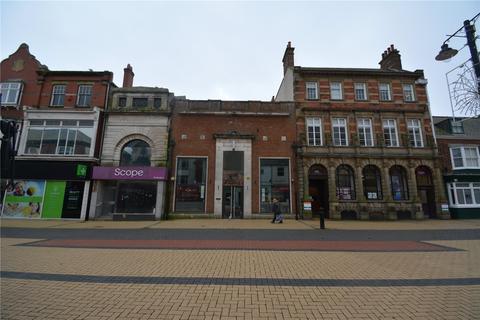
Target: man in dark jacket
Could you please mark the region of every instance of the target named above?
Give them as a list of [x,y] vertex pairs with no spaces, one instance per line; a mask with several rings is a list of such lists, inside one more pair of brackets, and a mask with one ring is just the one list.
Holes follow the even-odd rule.
[[283,219],[281,219],[281,215],[280,206],[278,200],[275,198],[273,198],[272,202],[273,202],[272,206],[272,210],[274,214],[273,221],[272,219],[271,223],[275,223],[275,221],[279,220],[279,223],[283,223]]

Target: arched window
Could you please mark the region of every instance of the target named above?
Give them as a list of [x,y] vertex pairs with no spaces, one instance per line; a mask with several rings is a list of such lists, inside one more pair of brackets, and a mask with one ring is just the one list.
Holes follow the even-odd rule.
[[363,188],[366,199],[371,200],[382,200],[382,195],[381,176],[380,171],[377,166],[372,165],[368,165],[363,168],[362,175],[363,173]]
[[145,142],[141,140],[133,140],[124,145],[121,152],[120,165],[123,166],[150,166],[151,153],[151,149],[149,145]]
[[346,165],[339,165],[336,170],[337,189],[336,193],[339,200],[355,200],[355,192],[354,175],[353,170],[350,166]]
[[409,195],[408,194],[407,177],[406,170],[402,167],[397,165],[390,168],[390,172],[391,188],[393,200],[408,200]]

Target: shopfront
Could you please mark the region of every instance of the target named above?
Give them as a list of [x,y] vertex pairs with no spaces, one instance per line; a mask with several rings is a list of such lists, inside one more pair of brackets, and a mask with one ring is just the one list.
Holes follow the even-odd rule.
[[167,169],[160,167],[143,167],[139,166],[111,167],[102,167],[98,166],[93,168],[92,179],[96,180],[92,196],[92,205],[90,217],[100,219],[127,220],[150,220],[161,219],[163,212],[164,204],[165,182],[167,178]]
[[86,216],[92,164],[87,162],[40,161],[15,161],[15,180],[7,185],[3,198],[2,209],[2,217],[6,218],[27,219],[79,219],[84,220]]

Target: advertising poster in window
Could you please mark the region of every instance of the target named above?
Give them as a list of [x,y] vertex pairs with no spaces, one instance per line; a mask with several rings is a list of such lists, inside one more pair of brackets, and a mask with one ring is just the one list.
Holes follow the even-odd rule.
[[5,217],[19,218],[36,219],[40,218],[42,209],[45,186],[45,180],[14,180],[14,183],[7,186],[5,193],[2,210],[2,216]]

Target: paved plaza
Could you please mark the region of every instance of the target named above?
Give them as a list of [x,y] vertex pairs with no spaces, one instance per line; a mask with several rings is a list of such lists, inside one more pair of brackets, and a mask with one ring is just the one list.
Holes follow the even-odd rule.
[[127,222],[95,221],[90,222],[1,220],[1,319],[336,319],[480,319],[480,220],[368,222],[358,221],[327,221],[327,230],[320,230],[318,221],[303,221],[287,220],[282,225],[272,224],[267,220],[190,220]]

